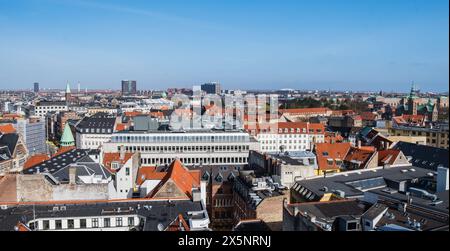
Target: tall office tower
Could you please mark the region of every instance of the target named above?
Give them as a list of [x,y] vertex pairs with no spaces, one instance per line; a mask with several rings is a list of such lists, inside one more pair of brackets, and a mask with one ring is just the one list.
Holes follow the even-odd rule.
[[34,92],[37,93],[39,92],[39,83],[35,82],[37,83],[34,83]]
[[221,87],[219,83],[217,82],[212,82],[210,83],[206,83],[202,85],[201,86],[202,91],[206,92],[208,94],[216,94],[220,95],[221,93]]
[[122,95],[132,95],[137,94],[137,83],[136,81],[128,80],[123,80],[122,83]]
[[25,144],[28,150],[30,155],[39,154],[44,154],[47,152],[46,141],[46,123],[44,119],[31,118],[29,119],[18,119],[14,125],[19,134],[21,134]]

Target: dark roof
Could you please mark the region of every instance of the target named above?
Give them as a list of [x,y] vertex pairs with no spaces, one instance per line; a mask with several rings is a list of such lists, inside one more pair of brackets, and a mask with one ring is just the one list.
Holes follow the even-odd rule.
[[430,146],[416,144],[405,142],[400,141],[392,148],[400,150],[404,153],[405,156],[413,158],[410,161],[413,165],[419,167],[436,171],[438,166],[449,167],[449,150]]
[[61,182],[68,181],[68,167],[76,163],[77,169],[77,176],[97,175],[101,175],[104,179],[108,178],[110,174],[104,167],[99,164],[94,162],[88,155],[89,150],[74,149],[70,151],[62,154],[61,154],[50,159],[44,162],[31,167],[28,169],[23,171],[23,174],[50,173],[57,179]]
[[36,105],[41,106],[65,106],[68,104],[64,101],[41,101]]
[[77,178],[80,176],[101,176],[102,179],[108,179],[111,175],[111,173],[105,168],[101,165],[91,160],[90,157],[87,156],[83,158],[80,161],[75,164],[69,165],[60,169],[52,174],[55,178],[56,178],[61,182],[68,182],[69,180],[69,172],[70,166],[76,167],[76,174]]
[[[17,145],[17,143],[19,139],[19,135],[16,133],[12,133],[10,134],[0,134],[0,148],[3,147],[7,147],[10,155],[12,155],[14,152]],[[4,149],[2,152],[6,152]]]
[[[128,201],[126,202],[108,202],[98,203],[76,204],[59,204],[37,205],[23,205],[10,207],[5,210],[0,210],[0,231],[13,231],[15,226],[19,221],[25,223],[33,220],[33,208],[35,213],[35,218],[54,218],[77,217],[84,217],[128,215],[136,214],[146,219],[142,230],[147,231],[158,231],[158,225],[161,225],[164,229],[177,217],[182,214],[185,219],[190,219],[196,216],[189,216],[187,212],[202,211],[203,207],[200,202],[184,201]],[[66,206],[65,210],[53,211],[54,206]]]
[[[90,117],[85,117],[77,126],[77,130],[79,131],[85,129],[99,129],[101,130],[97,132],[97,130],[93,131],[80,131],[83,133],[92,133],[99,134],[97,133],[111,134],[113,131],[116,119],[116,117],[108,114],[100,113],[98,113]],[[106,129],[104,130],[102,132],[102,129]]]
[[344,216],[351,216],[360,217],[364,213],[366,209],[366,205],[356,200],[335,200],[337,201],[322,202],[304,203],[294,204],[289,206],[297,208],[300,212],[305,213],[305,212],[309,215],[313,215],[318,218],[325,219],[333,219],[337,217]]
[[[212,184],[220,184],[224,182],[233,181],[235,177],[239,176],[239,170],[243,170],[245,166],[239,165],[227,165],[215,166],[207,165],[203,165],[201,166],[185,166],[190,170],[200,170],[201,172],[201,179],[208,182],[212,182]],[[222,176],[222,179],[218,178]]]
[[338,190],[344,192],[346,198],[356,198],[363,197],[364,193],[362,190],[369,190],[381,187],[386,185],[386,181],[396,182],[418,178],[427,177],[430,171],[419,167],[405,166],[407,167],[394,167],[383,169],[379,168],[362,170],[341,173],[329,176],[325,178],[321,177],[298,181],[296,183],[292,188],[298,192],[301,188],[305,188],[318,198],[322,197],[325,193],[329,193]]

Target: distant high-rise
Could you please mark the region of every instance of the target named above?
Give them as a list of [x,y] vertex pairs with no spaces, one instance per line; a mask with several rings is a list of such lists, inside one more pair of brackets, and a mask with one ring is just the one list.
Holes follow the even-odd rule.
[[37,93],[39,92],[39,83],[35,82],[37,83],[34,83],[34,92]]
[[135,81],[127,80],[123,80],[122,83],[122,95],[132,95],[137,94],[137,82]]
[[215,82],[210,82],[212,83],[206,83],[202,85],[201,86],[201,90],[207,93],[208,94],[216,94],[220,95],[221,93],[221,87],[219,83]]

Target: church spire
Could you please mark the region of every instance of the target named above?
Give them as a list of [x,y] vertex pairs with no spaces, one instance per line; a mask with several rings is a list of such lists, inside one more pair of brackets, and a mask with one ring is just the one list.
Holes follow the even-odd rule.
[[71,91],[69,81],[66,86],[65,96],[66,102],[70,102],[71,100]]
[[69,82],[67,82],[66,89],[65,93],[68,94],[72,93],[71,92],[70,86]]
[[63,133],[61,139],[60,144],[61,142],[61,146],[66,147],[75,146],[75,141],[72,132],[68,123],[66,122]]

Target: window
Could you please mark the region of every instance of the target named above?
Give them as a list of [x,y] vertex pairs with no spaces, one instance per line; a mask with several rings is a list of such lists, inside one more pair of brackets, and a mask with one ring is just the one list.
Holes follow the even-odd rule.
[[134,226],[134,217],[128,217],[128,226]]
[[46,230],[50,229],[50,224],[49,220],[44,220],[43,223],[43,229]]
[[353,230],[357,230],[357,222],[348,222],[347,225],[347,230],[349,231]]
[[129,176],[130,174],[130,169],[128,167],[124,170],[126,171],[126,176]]
[[60,220],[55,220],[55,229],[62,229],[62,221]]
[[121,227],[123,225],[122,218],[123,217],[117,217],[116,220],[116,225],[117,227]]
[[80,228],[86,228],[87,227],[86,223],[86,219],[80,219]]
[[104,227],[111,227],[111,223],[110,218],[104,218]]
[[94,228],[98,228],[99,227],[99,223],[98,218],[93,218],[92,221],[92,227]]
[[74,229],[74,220],[73,219],[69,219],[67,222],[68,229]]

